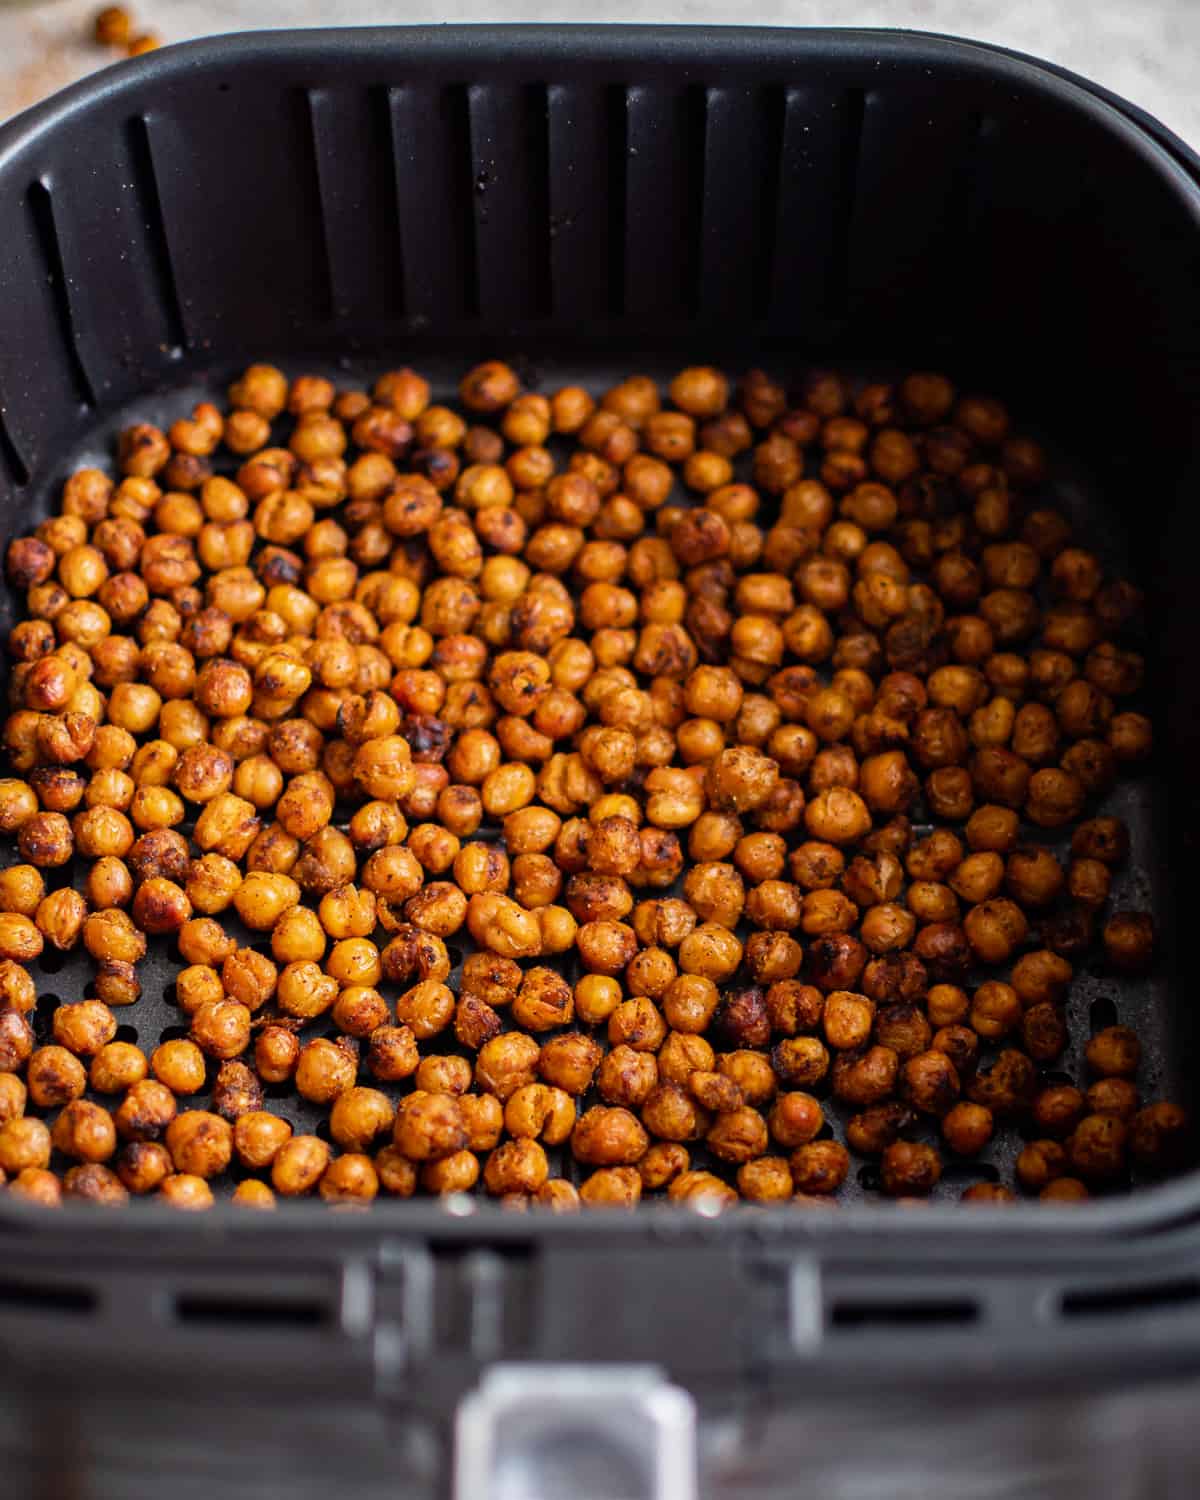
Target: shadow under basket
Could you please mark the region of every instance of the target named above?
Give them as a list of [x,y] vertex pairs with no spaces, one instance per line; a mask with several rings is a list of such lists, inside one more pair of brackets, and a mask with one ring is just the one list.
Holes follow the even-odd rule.
[[[1190,1100],[1195,1055],[1186,935],[1200,803],[1200,635],[1193,620],[1200,458],[1200,162],[1150,118],[1061,71],[973,43],[878,31],[452,27],[266,34],[199,42],[108,69],[0,129],[0,542],[49,512],[71,467],[105,460],[120,424],[166,417],[253,358],[353,375],[411,362],[443,387],[477,359],[503,356],[544,386],[705,362],[790,376],[816,363],[872,371],[944,367],[961,385],[998,394],[1053,451],[1066,478],[1057,497],[1102,556],[1145,586],[1158,745],[1152,771],[1121,794],[1138,853],[1123,891],[1155,912],[1165,938],[1155,976],[1132,987],[1081,975],[1079,1005],[1135,1025],[1146,1043],[1147,1092]],[[714,1221],[676,1209],[578,1219],[507,1215],[482,1203],[403,1202],[355,1216],[296,1206],[274,1216],[60,1215],[0,1207],[6,1255],[0,1278],[0,1462],[5,1500],[71,1494],[89,1500],[222,1494],[226,1499],[447,1494],[454,1408],[491,1362],[657,1365],[697,1403],[701,1495],[791,1496],[799,1462],[814,1494],[949,1497],[1193,1496],[1200,1462],[1184,1421],[1200,1369],[1200,1178],[1195,1176],[1081,1209],[749,1211]],[[690,1500],[635,1463],[608,1469],[614,1497]],[[138,1033],[174,1022],[162,961]],[[87,976],[71,961],[38,978],[42,998],[74,995]],[[533,1496],[521,1465],[495,1468],[489,1496]],[[556,1456],[555,1486],[588,1493],[582,1462]]]

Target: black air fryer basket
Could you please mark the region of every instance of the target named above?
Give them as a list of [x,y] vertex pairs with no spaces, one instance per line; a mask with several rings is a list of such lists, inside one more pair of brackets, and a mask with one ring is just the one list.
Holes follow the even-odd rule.
[[[1153,978],[1125,989],[1084,978],[1075,1005],[1137,1024],[1155,1091],[1188,1101],[1194,1064],[1188,930],[1197,807],[1196,502],[1200,483],[1200,162],[1154,121],[1070,75],[995,49],[928,36],[874,32],[579,28],[448,28],[275,34],[201,42],[107,70],[0,130],[0,541],[47,513],[69,469],[106,458],[115,430],[135,416],[157,421],[253,358],[342,372],[410,362],[444,384],[478,358],[509,357],[530,380],[599,382],[636,369],[660,374],[694,360],[791,372],[820,361],[859,369],[946,368],[962,385],[995,391],[1060,455],[1073,478],[1063,496],[1097,546],[1147,585],[1160,742],[1153,772],[1124,794],[1140,857],[1128,888],[1160,917],[1165,954]],[[739,1211],[718,1219],[674,1209],[574,1218],[506,1214],[480,1201],[380,1203],[370,1215],[335,1215],[305,1204],[268,1216],[177,1218],[155,1209],[45,1216],[0,1199],[0,1500],[261,1500],[449,1495],[457,1462],[458,1500],[675,1500],[792,1495],[1135,1500],[1200,1493],[1200,1178],[1077,1209],[846,1208],[834,1213]],[[142,1041],[179,1018],[159,997],[172,967],[158,959],[137,1019]],[[38,974],[43,1005],[79,992],[82,968]]]

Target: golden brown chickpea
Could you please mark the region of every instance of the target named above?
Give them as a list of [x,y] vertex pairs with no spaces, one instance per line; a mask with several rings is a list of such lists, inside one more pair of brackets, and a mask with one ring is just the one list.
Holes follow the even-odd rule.
[[221,1060],[227,1060],[240,1055],[249,1047],[251,1036],[251,1011],[244,1005],[232,999],[201,1005],[192,1017],[191,1038],[206,1055]]
[[785,1157],[763,1156],[746,1163],[739,1168],[737,1176],[738,1189],[743,1198],[753,1202],[782,1202],[792,1198],[794,1189],[790,1167]]
[[19,914],[27,918],[33,917],[45,893],[45,885],[41,874],[33,865],[19,864],[0,872],[0,909],[5,913]]
[[71,1168],[64,1174],[62,1186],[64,1197],[106,1206],[117,1206],[128,1202],[128,1193],[115,1173],[97,1162],[86,1162]]
[[74,851],[74,844],[71,826],[65,816],[58,812],[48,811],[36,813],[22,823],[18,835],[18,847],[24,860],[40,868],[57,868],[70,860]]
[[144,1053],[133,1044],[124,1042],[110,1042],[100,1049],[94,1058],[89,1070],[89,1084],[95,1092],[107,1094],[122,1093],[145,1079],[148,1067]]
[[256,1179],[248,1178],[239,1183],[234,1192],[230,1201],[239,1208],[247,1208],[255,1210],[273,1210],[276,1206],[275,1194],[268,1185]]
[[573,1099],[562,1090],[541,1084],[531,1084],[517,1090],[506,1103],[504,1113],[505,1127],[514,1138],[541,1139],[551,1145],[561,1144],[570,1134],[576,1120],[576,1109]]
[[599,1044],[584,1034],[576,1032],[552,1038],[541,1047],[536,1069],[547,1083],[571,1096],[580,1096],[589,1089],[603,1054]]
[[411,1162],[394,1146],[386,1146],[375,1155],[374,1162],[381,1188],[390,1195],[407,1198],[412,1196],[417,1187],[417,1166]]
[[112,1117],[107,1110],[86,1100],[76,1098],[68,1102],[58,1117],[51,1133],[51,1139],[56,1150],[79,1161],[99,1163],[108,1160],[116,1151],[116,1132]]
[[0,1169],[13,1178],[26,1169],[44,1170],[49,1166],[51,1154],[51,1133],[43,1122],[33,1118],[16,1118],[8,1121],[0,1129]]
[[1186,1111],[1174,1103],[1164,1101],[1149,1106],[1138,1113],[1133,1120],[1130,1141],[1131,1155],[1139,1167],[1152,1173],[1159,1173],[1178,1163],[1184,1158],[1190,1133],[1190,1123]]
[[225,1170],[233,1155],[233,1132],[228,1122],[217,1115],[206,1111],[192,1110],[176,1116],[166,1128],[166,1145],[177,1171],[204,1179],[215,1177]]
[[1074,1202],[1086,1200],[1090,1196],[1084,1183],[1077,1178],[1059,1177],[1047,1185],[1038,1195],[1041,1201]]
[[48,1170],[33,1168],[25,1168],[7,1185],[9,1194],[25,1201],[36,1203],[43,1207],[58,1207],[62,1199],[62,1188],[58,1178]]
[[823,1011],[822,1024],[826,1042],[836,1050],[849,1050],[863,1046],[870,1036],[875,1014],[875,1005],[864,995],[842,990],[835,990],[827,995]]
[[619,1044],[605,1056],[596,1075],[596,1086],[601,1098],[608,1104],[636,1108],[644,1104],[658,1083],[659,1069],[652,1054],[638,1051],[625,1044]]
[[616,1165],[634,1165],[646,1152],[649,1142],[646,1132],[635,1116],[625,1109],[595,1106],[580,1117],[571,1134],[571,1150],[576,1159],[589,1165],[607,1166]]
[[1135,1032],[1125,1026],[1110,1026],[1095,1034],[1087,1044],[1086,1059],[1089,1070],[1102,1077],[1132,1077],[1136,1074],[1141,1058],[1141,1044]]
[[140,1196],[155,1191],[174,1170],[170,1154],[163,1145],[153,1142],[132,1141],[121,1149],[116,1162],[116,1171],[122,1185],[128,1193]]
[[490,1194],[497,1197],[510,1193],[533,1194],[544,1185],[549,1175],[549,1168],[544,1149],[538,1142],[528,1139],[508,1141],[491,1152],[484,1167],[484,1185]]
[[1120,972],[1133,974],[1145,972],[1153,963],[1155,940],[1154,923],[1150,913],[1131,911],[1117,911],[1108,919],[1103,931],[1103,940],[1106,957],[1113,968]]
[[314,1136],[303,1135],[290,1138],[281,1145],[274,1156],[271,1169],[271,1181],[276,1192],[285,1197],[306,1195],[316,1187],[329,1163],[331,1154],[327,1144]]
[[177,1095],[186,1095],[196,1093],[205,1085],[205,1067],[203,1054],[194,1042],[186,1040],[170,1040],[160,1044],[151,1055],[150,1065],[155,1078]]
[[[1085,1114],[1085,1098],[1074,1085],[1057,1084],[1048,1087],[1039,1093],[1033,1104],[1033,1120],[1038,1129],[1047,1135],[1059,1138],[1070,1134]],[[1093,1106],[1093,1113],[1107,1112]]]
[[591,1175],[579,1191],[579,1201],[588,1208],[632,1209],[639,1203],[642,1196],[642,1179],[636,1167],[603,1167]]
[[923,1196],[931,1192],[941,1177],[942,1165],[936,1149],[926,1144],[898,1141],[885,1148],[882,1159],[882,1184],[884,1192],[893,1197]]
[[997,981],[987,981],[976,989],[971,1004],[969,1023],[980,1037],[989,1041],[999,1040],[1017,1028],[1022,1021],[1022,1004],[1016,990],[1010,985]]
[[262,1170],[272,1165],[281,1148],[292,1137],[292,1128],[288,1122],[264,1111],[251,1111],[240,1116],[233,1126],[233,1145],[240,1163],[251,1170]]
[[790,1156],[789,1164],[795,1190],[802,1193],[822,1195],[833,1194],[842,1186],[849,1172],[850,1160],[845,1147],[835,1141],[816,1141],[799,1146]]
[[931,1049],[907,1060],[901,1071],[901,1086],[905,1098],[920,1112],[940,1116],[946,1113],[957,1098],[960,1090],[959,1076],[949,1056],[941,1050]]
[[1039,1193],[1050,1183],[1066,1175],[1068,1164],[1067,1152],[1059,1142],[1047,1139],[1034,1141],[1025,1146],[1019,1154],[1015,1164],[1015,1174],[1018,1182],[1025,1191]]
[[356,1153],[348,1153],[329,1163],[321,1177],[319,1191],[324,1201],[341,1206],[364,1206],[374,1199],[379,1189],[379,1178],[374,1165],[369,1157]]
[[24,1082],[13,1073],[0,1073],[0,1125],[6,1124],[11,1120],[23,1117],[27,1102],[27,1092]]
[[124,1139],[142,1142],[159,1140],[177,1112],[175,1096],[169,1088],[157,1080],[144,1078],[129,1089],[113,1116],[118,1133]]
[[1066,1154],[1071,1167],[1085,1181],[1105,1180],[1118,1176],[1125,1170],[1129,1131],[1128,1125],[1115,1115],[1092,1114],[1084,1118],[1066,1141]]

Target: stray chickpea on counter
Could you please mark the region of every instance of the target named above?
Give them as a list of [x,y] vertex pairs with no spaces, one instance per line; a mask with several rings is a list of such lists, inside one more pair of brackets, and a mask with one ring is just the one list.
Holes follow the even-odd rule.
[[[759,370],[735,385],[715,367],[686,368],[667,387],[634,375],[595,397],[578,386],[529,392],[509,365],[489,360],[468,372],[447,405],[413,369],[388,370],[367,390],[259,364],[164,430],[143,421],[121,432],[114,469],[72,473],[56,515],[7,547],[7,580],[25,607],[11,633],[0,835],[17,853],[0,875],[0,1181],[15,1198],[122,1203],[133,1195],[204,1210],[222,1188],[249,1209],[311,1194],[343,1208],[385,1198],[482,1190],[510,1208],[630,1207],[651,1196],[718,1209],[737,1202],[831,1205],[859,1158],[889,1198],[922,1198],[1006,1131],[1022,1137],[1011,1184],[981,1168],[964,1201],[1073,1200],[1188,1164],[1191,1127],[1181,1107],[1139,1092],[1140,1038],[1117,1023],[1087,1039],[1080,1077],[1064,1082],[1072,983],[1083,964],[1123,981],[1154,965],[1154,918],[1111,899],[1131,836],[1104,798],[1151,750],[1133,585],[1110,575],[1045,495],[1046,458],[994,399],[959,394],[937,373],[870,385],[816,372],[793,391]],[[149,943],[172,946],[179,1027],[142,1045],[117,1034],[139,1001]],[[31,965],[82,946],[93,981],[43,1025]],[[276,1106],[283,1090],[321,1113],[321,1134],[299,1134]],[[103,13],[104,40],[124,41],[118,12]]]

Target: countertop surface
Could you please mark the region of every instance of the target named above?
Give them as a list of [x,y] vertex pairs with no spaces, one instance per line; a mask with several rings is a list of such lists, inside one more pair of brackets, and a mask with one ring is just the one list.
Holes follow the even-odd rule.
[[[754,5],[705,0],[679,0],[661,7],[640,1],[605,9],[604,21],[719,24],[892,26],[948,33],[993,42],[1047,58],[1102,83],[1152,112],[1192,144],[1200,143],[1200,0],[973,0],[900,0],[840,7],[816,0],[760,0]],[[464,22],[579,22],[596,20],[594,11],[570,0],[410,0],[406,6],[388,6],[376,0],[294,0],[285,8],[248,0],[126,0],[137,30],[153,32],[166,43],[232,31],[289,26]],[[41,4],[7,0],[0,8],[0,117],[17,112],[71,81],[108,63],[114,55],[89,39],[98,0],[54,0]]]

